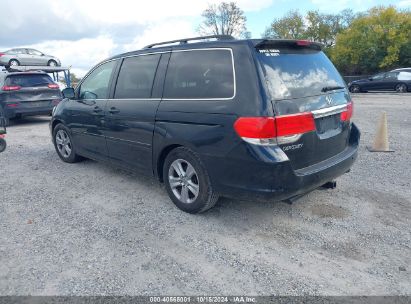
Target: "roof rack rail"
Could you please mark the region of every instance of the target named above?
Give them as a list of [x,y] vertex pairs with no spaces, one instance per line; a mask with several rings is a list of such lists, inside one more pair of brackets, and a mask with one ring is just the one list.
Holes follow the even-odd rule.
[[170,44],[174,43],[185,44],[189,41],[202,40],[212,39],[223,40],[232,40],[236,39],[232,36],[230,35],[210,35],[208,36],[203,36],[188,38],[174,40],[155,43],[145,46],[144,49],[152,48],[152,47],[161,45]]
[[71,67],[51,66],[9,66],[4,68],[9,72],[47,72],[45,73],[60,72],[70,70]]

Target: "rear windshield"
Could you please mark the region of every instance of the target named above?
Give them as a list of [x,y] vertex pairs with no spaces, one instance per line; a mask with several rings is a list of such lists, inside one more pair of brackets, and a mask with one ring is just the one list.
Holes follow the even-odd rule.
[[277,100],[298,98],[323,94],[322,89],[328,87],[345,87],[345,83],[334,66],[322,51],[308,50],[282,49],[259,49],[257,56],[261,63],[266,79],[266,83],[272,98]]
[[29,87],[44,86],[53,83],[53,81],[49,75],[41,74],[26,74],[22,75],[12,75],[8,76],[6,81],[6,85],[10,86],[14,85],[22,87]]

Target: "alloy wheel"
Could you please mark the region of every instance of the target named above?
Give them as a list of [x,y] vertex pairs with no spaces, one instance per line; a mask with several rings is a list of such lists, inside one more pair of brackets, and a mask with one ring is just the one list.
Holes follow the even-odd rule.
[[177,159],[170,165],[168,173],[168,181],[171,189],[173,193],[178,200],[183,203],[189,204],[194,202],[197,198],[199,194],[199,181],[197,173],[193,166],[187,161],[182,159]]
[[406,85],[404,84],[399,84],[398,86],[397,84],[396,90],[397,92],[402,93],[406,92]]
[[58,130],[55,138],[57,148],[60,154],[65,158],[71,157],[70,156],[72,152],[72,146],[70,138],[65,130]]
[[356,85],[352,85],[354,86],[351,86],[351,90],[349,90],[353,93],[359,93],[360,91],[360,87]]

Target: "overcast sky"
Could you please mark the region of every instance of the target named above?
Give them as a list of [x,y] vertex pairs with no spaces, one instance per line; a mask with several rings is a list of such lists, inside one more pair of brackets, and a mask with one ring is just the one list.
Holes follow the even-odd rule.
[[[0,19],[0,51],[15,47],[32,47],[60,58],[64,66],[72,66],[72,71],[81,76],[96,63],[112,55],[131,50],[138,49],[150,43],[198,35],[195,30],[201,19],[201,13],[209,3],[218,3],[218,0],[147,0],[143,1],[129,0],[104,1],[100,0],[1,0],[2,13]],[[411,8],[411,0],[306,0],[302,1],[278,0],[237,0],[238,5],[244,10],[248,20],[247,25],[253,37],[257,39],[274,18],[282,17],[289,9],[298,9],[302,12],[313,9],[317,9],[323,12],[337,12],[346,8],[351,8],[355,11],[362,11],[376,5],[395,5],[401,8]]]

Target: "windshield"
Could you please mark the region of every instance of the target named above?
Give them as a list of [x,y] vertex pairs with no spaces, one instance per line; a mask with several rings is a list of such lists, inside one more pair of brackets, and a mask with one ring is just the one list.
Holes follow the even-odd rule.
[[16,75],[8,76],[7,81],[7,85],[11,86],[16,85],[22,87],[27,87],[44,86],[53,83],[52,79],[49,75],[41,74],[26,74],[22,75]]
[[269,92],[274,100],[291,99],[324,94],[327,91],[345,88],[345,83],[336,69],[323,52],[308,50],[278,49],[260,49],[257,54],[262,66]]

